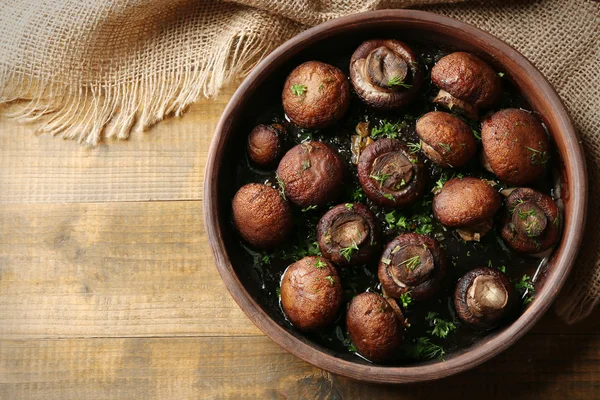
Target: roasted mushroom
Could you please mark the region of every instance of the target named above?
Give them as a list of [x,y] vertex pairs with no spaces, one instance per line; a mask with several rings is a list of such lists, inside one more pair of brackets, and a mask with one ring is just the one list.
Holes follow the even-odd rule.
[[436,164],[442,167],[460,167],[467,163],[474,155],[477,149],[476,140],[469,126],[459,118],[449,113],[433,111],[424,115],[416,122],[416,131],[420,139],[422,149],[425,155]]
[[235,195],[232,202],[233,221],[242,238],[256,248],[265,249],[272,248],[286,239],[293,226],[293,219],[291,209],[288,203],[282,198],[277,190],[264,184],[252,183],[241,187]]
[[558,240],[560,233],[559,211],[555,202],[549,196],[529,188],[518,188],[511,192],[506,201],[506,210],[502,220],[501,235],[508,246],[521,253],[530,254],[540,253],[552,247]]
[[420,301],[429,299],[440,289],[447,272],[447,260],[443,251],[436,240],[428,236],[410,233],[400,235],[387,244],[380,259],[378,270],[378,276],[384,291],[389,297],[398,298],[409,291],[413,300]]
[[458,317],[466,324],[476,330],[486,330],[495,327],[507,317],[518,303],[518,297],[508,277],[499,270],[486,267],[473,269],[458,280],[454,296],[454,304]]
[[297,145],[288,151],[281,160],[277,169],[278,178],[286,197],[293,203],[301,207],[306,207],[314,205],[323,205],[335,200],[339,195],[341,191],[345,173],[345,168],[342,160],[334,149],[323,143],[316,142],[307,142]]
[[280,291],[282,308],[290,322],[297,328],[304,331],[315,331],[334,322],[343,300],[343,291],[338,273],[331,263],[324,258],[315,256],[308,256],[290,265],[285,272],[282,279]]
[[303,128],[314,129],[320,129],[331,125],[338,121],[347,111],[350,101],[350,87],[346,77],[341,70],[331,65],[316,61],[308,61],[295,68],[286,79],[283,89],[282,96],[283,107],[286,114],[292,122]]
[[247,147],[248,155],[251,161],[260,167],[266,168],[275,166],[281,157],[284,149],[283,142],[283,136],[285,133],[285,128],[279,124],[272,124],[270,125],[260,124],[253,129],[248,138],[248,143]]
[[471,177],[450,179],[446,182],[440,192],[435,195],[433,201],[433,211],[436,218],[444,225],[449,227],[458,228],[458,232],[463,239],[479,241],[491,228],[493,224],[493,217],[501,205],[501,199],[498,193],[487,181]]
[[499,99],[502,89],[499,77],[489,65],[473,54],[462,52],[454,52],[440,59],[431,70],[431,80],[440,90],[434,101],[453,111],[461,113],[472,119],[477,119],[479,108],[492,106]]
[[378,140],[364,149],[359,158],[358,167],[358,175],[360,183],[366,194],[373,202],[386,207],[400,207],[408,205],[416,200],[423,194],[425,187],[426,172],[423,163],[418,155],[409,153],[408,149],[398,140],[385,138]]
[[356,265],[366,263],[369,259],[377,243],[378,233],[374,217],[370,210],[361,203],[347,203],[332,207],[320,220],[317,227],[317,237],[320,249],[324,257],[329,259],[338,266]]
[[358,352],[371,361],[380,363],[390,361],[396,357],[402,342],[403,332],[405,325],[401,311],[392,299],[387,300],[377,293],[367,292],[354,297],[348,307],[346,321],[348,333]]
[[385,110],[396,109],[411,102],[419,91],[423,81],[423,69],[412,50],[404,43],[397,40],[370,40],[361,44],[352,55],[350,63],[350,79],[357,94],[363,101],[374,108]]
[[530,183],[542,174],[549,159],[549,146],[547,134],[539,121],[529,112],[518,109],[506,109],[495,113],[483,122],[481,134],[484,152],[483,157],[484,167],[494,174],[500,179],[512,185],[524,185]]

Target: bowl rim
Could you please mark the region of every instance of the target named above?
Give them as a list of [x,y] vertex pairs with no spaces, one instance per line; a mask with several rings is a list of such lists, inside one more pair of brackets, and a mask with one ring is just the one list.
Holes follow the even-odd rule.
[[[320,24],[301,33],[281,45],[259,63],[237,89],[223,112],[215,131],[209,151],[204,178],[204,214],[207,233],[218,270],[224,282],[234,299],[252,322],[281,347],[303,360],[319,368],[356,380],[378,383],[407,383],[434,380],[461,372],[481,364],[508,348],[531,329],[552,304],[573,266],[582,240],[587,208],[587,172],[581,143],[561,99],[545,77],[522,55],[503,41],[469,24],[441,15],[423,11],[402,9],[371,11],[346,16]],[[248,91],[254,91],[262,82],[263,76],[268,75],[282,63],[309,45],[353,27],[367,27],[379,22],[424,25],[439,25],[447,29],[473,36],[473,41],[477,41],[514,61],[536,85],[536,90],[541,91],[555,111],[555,118],[559,127],[554,135],[564,137],[565,147],[560,154],[568,154],[569,158],[563,157],[566,169],[572,172],[566,183],[571,212],[567,219],[566,211],[562,243],[555,252],[555,268],[549,272],[536,298],[517,320],[498,333],[479,341],[479,346],[442,362],[413,366],[393,366],[361,364],[339,358],[318,349],[294,336],[274,321],[254,300],[239,279],[232,266],[224,244],[218,212],[219,197],[217,189],[217,181],[227,139],[223,133],[231,130],[232,120],[245,104],[242,100]]]

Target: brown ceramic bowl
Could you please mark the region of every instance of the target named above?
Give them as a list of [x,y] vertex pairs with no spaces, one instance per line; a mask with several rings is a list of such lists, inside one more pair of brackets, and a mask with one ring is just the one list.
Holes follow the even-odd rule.
[[[317,367],[354,379],[373,382],[402,383],[432,380],[460,372],[484,362],[509,347],[529,330],[549,308],[565,281],[573,265],[582,239],[587,199],[587,178],[583,152],[566,110],[552,87],[536,68],[518,52],[495,37],[464,23],[435,14],[411,10],[386,10],[353,15],[328,22],[303,32],[278,48],[260,63],[236,91],[225,110],[217,127],[210,151],[205,174],[204,211],[207,230],[219,272],[234,298],[247,315],[262,331],[283,348]],[[558,164],[561,174],[564,209],[564,228],[562,238],[537,287],[535,299],[518,319],[470,346],[447,355],[444,361],[434,360],[404,367],[390,367],[371,364],[351,355],[338,353],[311,342],[300,333],[286,327],[278,310],[261,305],[256,284],[240,261],[238,239],[230,222],[230,205],[235,189],[231,183],[236,157],[243,156],[245,138],[260,108],[280,95],[285,76],[295,66],[306,60],[325,59],[334,54],[350,54],[364,40],[378,37],[395,37],[409,42],[428,41],[446,44],[458,49],[477,53],[500,71],[504,71],[548,127],[561,159]]]

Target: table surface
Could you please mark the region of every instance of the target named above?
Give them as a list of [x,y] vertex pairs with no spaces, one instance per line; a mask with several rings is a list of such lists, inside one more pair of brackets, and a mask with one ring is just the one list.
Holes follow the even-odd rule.
[[205,100],[193,105],[184,117],[170,119],[144,133],[136,133],[126,142],[103,144],[93,149],[48,136],[34,136],[35,128],[0,117],[0,399],[63,399],[275,399],[286,398],[353,399],[491,397],[502,398],[587,399],[600,397],[600,311],[576,326],[567,326],[550,313],[512,348],[476,369],[434,383],[404,386],[367,385],[326,373],[290,355],[265,337],[249,320],[231,298],[214,265],[202,217],[203,175],[208,149],[216,123],[234,88],[228,88],[215,100]]

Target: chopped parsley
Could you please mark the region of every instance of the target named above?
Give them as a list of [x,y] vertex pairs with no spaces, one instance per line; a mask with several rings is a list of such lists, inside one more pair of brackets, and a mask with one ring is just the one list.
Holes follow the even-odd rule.
[[526,274],[524,274],[519,282],[515,286],[516,289],[524,291],[523,296],[523,306],[529,303],[534,300],[535,287],[532,282],[531,278]]
[[405,354],[414,359],[421,360],[427,360],[437,358],[442,359],[445,354],[444,347],[431,342],[431,340],[427,337],[419,337],[419,338],[410,342],[406,343],[403,349]]
[[321,258],[317,258],[317,260],[314,265],[317,269],[321,269],[328,265],[327,264],[327,263],[322,260]]
[[430,324],[430,325],[434,329],[429,333],[438,337],[443,339],[447,337],[451,333],[456,330],[456,326],[454,323],[446,321],[440,318],[439,314],[435,312],[429,312],[426,317],[426,319]]
[[390,177],[391,177],[391,174],[387,174],[382,172],[378,172],[378,173],[374,175],[372,173],[369,177],[373,179],[379,183],[379,188],[382,188],[384,182]]
[[416,153],[422,149],[422,143],[420,140],[418,143],[409,142],[407,145],[409,149],[410,153]]
[[298,96],[303,96],[307,90],[307,88],[305,85],[299,84],[295,84],[291,86],[291,91],[293,95]]
[[326,276],[325,279],[333,286],[335,282],[334,278],[331,276]]
[[407,308],[412,302],[413,300],[411,296],[411,292],[410,291],[400,295],[399,300],[403,308]]
[[351,203],[345,203],[345,207],[349,210],[352,210],[354,205]]
[[340,249],[340,254],[348,261],[350,261],[353,253],[356,251],[360,250],[359,249],[356,243],[354,241],[353,244],[350,246]]
[[379,126],[371,128],[371,138],[382,138],[384,137],[396,139],[398,136],[399,131],[407,124],[405,123],[399,123],[393,124],[388,121],[384,120],[380,122]]
[[318,208],[318,206],[316,205],[313,205],[309,206],[300,210],[303,212],[305,212],[313,210]]
[[281,178],[276,174],[275,178],[279,187],[279,191],[283,199],[286,200],[285,189],[285,184]]

